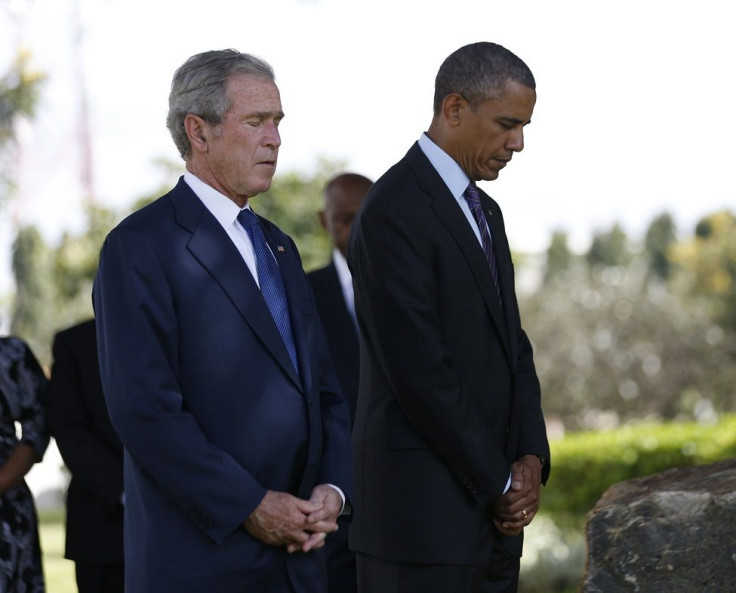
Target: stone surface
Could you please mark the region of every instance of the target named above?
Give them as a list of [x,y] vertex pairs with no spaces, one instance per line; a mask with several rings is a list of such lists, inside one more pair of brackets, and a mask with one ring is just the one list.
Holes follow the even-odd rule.
[[648,477],[621,482],[608,489],[588,516],[586,531],[588,548],[587,569],[582,589],[584,593],[640,592],[645,593],[713,593],[736,592],[736,458],[709,465],[674,469]]

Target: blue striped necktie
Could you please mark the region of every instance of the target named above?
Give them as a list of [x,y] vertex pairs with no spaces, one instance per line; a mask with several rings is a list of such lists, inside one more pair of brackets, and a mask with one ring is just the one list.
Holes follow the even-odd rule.
[[487,221],[484,215],[480,197],[480,193],[476,185],[471,182],[463,194],[467,202],[479,228],[483,252],[489,265],[494,284],[499,297],[499,301],[501,300],[500,291],[500,285],[498,275],[492,238],[489,230]]
[[256,215],[248,207],[238,213],[238,220],[250,237],[255,253],[258,278],[262,294],[288,352],[291,361],[298,374],[298,366],[296,350],[292,332],[287,299],[282,277],[276,260],[267,243],[260,223]]

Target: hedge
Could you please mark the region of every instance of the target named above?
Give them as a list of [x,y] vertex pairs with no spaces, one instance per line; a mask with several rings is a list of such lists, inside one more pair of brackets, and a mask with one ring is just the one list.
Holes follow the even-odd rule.
[[629,425],[611,431],[574,433],[551,443],[552,471],[549,482],[542,492],[542,510],[562,523],[569,519],[576,523],[581,522],[608,487],[621,481],[653,474],[676,467],[708,464],[736,456],[736,415],[724,415],[714,424],[684,423],[653,423]]

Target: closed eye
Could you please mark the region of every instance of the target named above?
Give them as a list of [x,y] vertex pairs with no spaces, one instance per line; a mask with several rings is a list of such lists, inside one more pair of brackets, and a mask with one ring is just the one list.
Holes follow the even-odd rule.
[[510,130],[518,126],[524,127],[532,122],[529,121],[525,121],[512,118],[500,118],[496,121],[505,129]]

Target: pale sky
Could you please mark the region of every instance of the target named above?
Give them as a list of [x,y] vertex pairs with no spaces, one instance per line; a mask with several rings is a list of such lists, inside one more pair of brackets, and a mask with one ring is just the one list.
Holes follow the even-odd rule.
[[50,240],[80,224],[78,144],[74,117],[79,98],[71,49],[73,8],[76,3],[83,22],[82,50],[90,107],[96,193],[101,202],[121,209],[159,184],[162,175],[152,164],[157,157],[179,159],[164,124],[171,74],[189,56],[200,51],[230,47],[261,56],[274,66],[285,112],[278,173],[294,169],[313,171],[319,157],[345,160],[349,168],[375,179],[405,153],[430,123],[434,76],[443,58],[462,45],[481,40],[500,42],[527,62],[537,78],[538,100],[532,123],[526,130],[526,149],[485,189],[501,203],[512,248],[527,251],[545,250],[552,229],[567,229],[576,248],[586,248],[592,230],[607,229],[616,220],[638,238],[653,217],[668,209],[687,233],[702,215],[736,205],[736,189],[731,170],[736,153],[735,11],[727,1],[619,0],[615,2],[459,0],[441,3],[430,0],[245,0],[0,0],[0,73],[19,45],[31,49],[36,67],[50,75],[36,122],[21,127],[22,149],[18,171],[21,192],[11,208],[0,210],[0,270],[8,267],[12,217],[38,224]]

